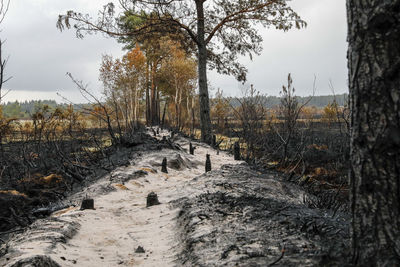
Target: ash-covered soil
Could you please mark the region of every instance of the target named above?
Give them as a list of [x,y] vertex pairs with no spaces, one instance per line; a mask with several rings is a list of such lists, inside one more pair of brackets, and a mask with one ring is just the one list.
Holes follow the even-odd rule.
[[219,170],[197,177],[190,182],[192,187],[199,193],[191,197],[183,198],[173,203],[181,209],[177,219],[182,242],[182,246],[179,258],[181,264],[187,266],[267,266],[271,265],[284,266],[311,266],[332,265],[343,266],[349,239],[349,217],[343,214],[335,214],[331,211],[326,211],[308,208],[305,203],[304,198],[309,197],[299,186],[281,181],[276,173],[262,174],[252,169],[246,164],[239,165],[225,165]]
[[[49,217],[38,220],[22,232],[14,234],[1,248],[0,266],[202,266],[342,266],[346,259],[349,236],[349,217],[345,214],[324,210],[310,208],[314,197],[295,184],[283,181],[278,173],[261,173],[241,161],[234,161],[232,156],[225,152],[219,152],[204,144],[192,142],[197,148],[194,155],[188,154],[189,140],[180,136],[161,141],[163,137],[170,134],[164,130],[155,140],[132,145],[129,151],[129,161],[67,198],[68,203],[75,203],[63,209],[52,212]],[[86,197],[93,197],[95,210],[79,210],[79,202]],[[146,196],[154,191],[162,204],[146,207]],[[211,154],[212,171],[204,174],[206,154]],[[168,174],[161,172],[161,162],[165,156],[168,160]]]

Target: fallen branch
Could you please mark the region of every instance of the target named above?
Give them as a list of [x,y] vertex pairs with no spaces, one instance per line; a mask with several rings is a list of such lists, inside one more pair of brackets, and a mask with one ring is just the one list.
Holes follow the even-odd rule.
[[285,244],[282,249],[282,253],[279,258],[270,264],[269,263],[268,267],[272,266],[276,264],[283,258],[285,251]]

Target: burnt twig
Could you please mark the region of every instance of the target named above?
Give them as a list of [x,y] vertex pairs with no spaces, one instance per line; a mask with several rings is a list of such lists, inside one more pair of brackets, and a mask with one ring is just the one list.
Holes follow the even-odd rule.
[[278,259],[268,265],[268,267],[272,266],[276,264],[283,258],[285,251],[285,244],[282,249],[282,253]]

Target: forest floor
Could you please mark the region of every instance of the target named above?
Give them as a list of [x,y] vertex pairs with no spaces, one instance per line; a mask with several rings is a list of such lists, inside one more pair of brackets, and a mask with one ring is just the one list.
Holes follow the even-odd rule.
[[[261,172],[241,161],[234,161],[232,156],[225,152],[219,152],[202,143],[192,142],[196,148],[194,156],[188,153],[190,140],[180,136],[169,139],[176,149],[145,150],[132,149],[128,166],[121,166],[68,198],[64,202],[76,204],[53,213],[48,217],[36,221],[23,232],[14,234],[1,248],[0,266],[211,266],[293,266],[342,265],[348,246],[349,236],[349,216],[343,213],[311,208],[308,204],[314,198],[297,185],[283,180],[277,172]],[[146,198],[150,192],[156,192],[161,205],[146,207]],[[95,209],[80,210],[80,202],[85,198],[93,198]],[[206,153],[211,155],[212,171],[205,174]],[[164,157],[168,159],[168,174],[161,172],[161,163]],[[157,137],[169,136],[168,131],[162,131]]]

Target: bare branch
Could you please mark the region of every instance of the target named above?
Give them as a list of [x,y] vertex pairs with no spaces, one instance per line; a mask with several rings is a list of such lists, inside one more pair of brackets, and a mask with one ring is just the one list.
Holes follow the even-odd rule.
[[12,77],[4,78],[4,73],[8,60],[8,58],[4,60],[3,61],[2,54],[2,46],[4,43],[4,42],[3,40],[2,42],[0,38],[0,103],[1,103],[3,97],[7,95],[11,90],[9,90],[4,94],[3,95],[2,90],[3,84],[4,84],[9,81]]
[[267,3],[262,4],[254,6],[251,5],[246,8],[242,9],[227,16],[221,20],[221,22],[216,25],[209,35],[206,40],[206,43],[209,43],[217,31],[221,29],[226,23],[234,21],[239,19],[239,16],[248,13],[254,12],[261,9],[271,5],[279,1],[280,0],[272,0]]
[[2,23],[9,9],[10,1],[12,0],[1,0],[0,5],[0,24]]

